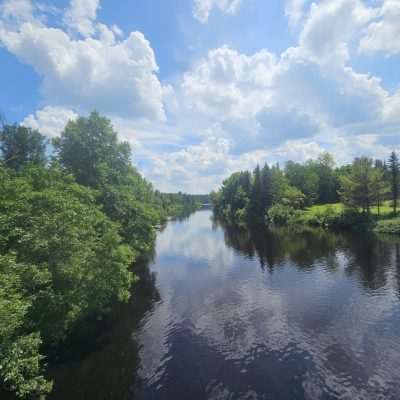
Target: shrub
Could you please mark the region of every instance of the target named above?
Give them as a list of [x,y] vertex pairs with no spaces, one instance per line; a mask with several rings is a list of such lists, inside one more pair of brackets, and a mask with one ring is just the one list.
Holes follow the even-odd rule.
[[295,217],[298,215],[298,211],[292,207],[287,205],[277,204],[269,209],[266,216],[266,223],[272,223],[278,225],[283,225],[288,224],[294,221]]
[[378,221],[375,230],[376,231],[380,233],[399,234],[400,234],[400,218],[398,217],[399,218],[395,218],[383,220]]

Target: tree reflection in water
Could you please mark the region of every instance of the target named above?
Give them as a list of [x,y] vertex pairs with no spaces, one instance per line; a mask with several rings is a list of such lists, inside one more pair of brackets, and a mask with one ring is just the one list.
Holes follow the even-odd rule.
[[[135,271],[140,279],[133,289],[133,294],[129,303],[125,304],[116,304],[111,319],[112,324],[99,336],[94,335],[85,338],[78,346],[74,343],[68,362],[64,360],[57,365],[53,365],[50,369],[50,373],[55,383],[53,392],[50,399],[64,400],[103,399],[131,399],[140,366],[139,347],[134,334],[138,329],[142,320],[148,312],[152,310],[156,302],[160,301],[160,296],[155,285],[155,274],[150,271],[149,264],[154,256],[154,252],[147,260],[143,260],[135,265]],[[93,348],[92,342],[96,343],[97,349],[86,354],[85,347]]]
[[387,284],[388,273],[394,257],[397,268],[396,278],[400,273],[399,258],[400,238],[393,236],[377,235],[370,232],[331,232],[320,228],[304,227],[274,227],[256,226],[245,228],[229,225],[213,217],[213,230],[220,226],[224,231],[224,237],[226,245],[252,259],[256,258],[262,269],[271,272],[276,268],[280,268],[289,262],[302,270],[311,270],[322,264],[329,270],[335,271],[339,264],[339,258],[346,261],[346,273],[350,276],[357,274],[357,278],[362,284],[365,289],[377,290]]

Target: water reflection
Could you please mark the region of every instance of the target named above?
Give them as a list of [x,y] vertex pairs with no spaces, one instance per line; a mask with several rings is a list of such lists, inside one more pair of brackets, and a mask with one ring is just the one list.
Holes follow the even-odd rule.
[[[378,237],[368,234],[331,233],[321,230],[254,229],[250,231],[234,229],[214,220],[210,211],[199,211],[186,219],[169,222],[157,239],[156,256],[150,270],[154,275],[148,275],[150,292],[139,305],[131,304],[126,308],[103,350],[76,364],[72,375],[59,372],[56,398],[117,399],[270,399],[276,400],[311,399],[398,399],[400,392],[400,266],[400,240],[393,237]],[[142,308],[142,312],[136,313],[134,307]]]
[[[159,294],[155,285],[155,276],[148,268],[149,260],[144,260],[135,267],[140,280],[136,286],[134,296],[129,304],[116,306],[111,318],[113,322],[112,327],[104,327],[104,334],[95,333],[91,336],[86,334],[84,340],[75,340],[75,343],[68,343],[66,347],[69,351],[65,357],[71,361],[63,360],[59,363],[51,367],[50,372],[55,384],[51,399],[79,400],[94,399],[98,400],[119,399],[123,400],[132,398],[135,383],[137,379],[137,372],[140,365],[139,350],[139,345],[132,334],[139,328],[142,318],[153,309],[154,303],[160,300]],[[136,301],[140,297],[140,302]]]
[[400,345],[397,334],[400,327],[398,289],[398,244],[368,235],[335,234],[319,230],[290,231],[286,229],[245,231],[223,226],[211,218],[211,213],[199,212],[183,223],[169,225],[158,240],[156,261],[153,268],[157,273],[157,283],[163,300],[148,319],[138,337],[142,347],[140,353],[142,367],[139,373],[140,386],[135,390],[138,399],[210,398],[215,399],[241,398],[280,399],[378,399],[397,399],[400,392]]

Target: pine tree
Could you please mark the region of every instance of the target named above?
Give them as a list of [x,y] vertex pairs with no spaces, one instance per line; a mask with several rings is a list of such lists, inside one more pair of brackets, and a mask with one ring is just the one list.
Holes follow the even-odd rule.
[[390,190],[390,189],[387,179],[386,181],[384,175],[383,162],[375,162],[375,166],[372,175],[372,179],[371,186],[374,193],[375,203],[377,207],[378,216],[380,216],[380,212],[382,203],[385,197]]
[[265,164],[261,171],[261,200],[264,211],[269,209],[272,205],[272,180],[271,171],[267,163],[265,163]]
[[261,170],[258,164],[253,173],[253,181],[250,199],[250,211],[249,215],[254,223],[255,222],[262,221],[264,217],[264,212],[262,201],[262,191],[261,174]]
[[399,160],[397,154],[393,151],[390,156],[388,161],[388,165],[390,173],[391,185],[391,190],[393,206],[393,211],[395,215],[397,212],[397,205],[399,193],[399,181],[400,169]]
[[376,196],[376,189],[373,184],[376,180],[376,172],[373,167],[373,160],[367,157],[355,158],[352,165],[351,172],[349,175],[344,175],[340,177],[341,189],[340,193],[342,201],[346,206],[350,207],[361,208],[364,213],[370,214],[370,210],[374,203]]

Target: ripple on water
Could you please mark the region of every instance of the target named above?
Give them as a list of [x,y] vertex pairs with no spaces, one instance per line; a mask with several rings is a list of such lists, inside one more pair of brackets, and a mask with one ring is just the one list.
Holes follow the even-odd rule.
[[[138,329],[132,327],[126,346],[138,345],[139,369],[134,388],[136,399],[168,400],[183,399],[197,400],[214,399],[319,400],[400,400],[400,247],[399,240],[387,240],[361,234],[337,234],[321,231],[301,233],[278,229],[245,232],[212,225],[209,212],[200,211],[185,221],[170,223],[157,239],[156,257],[150,271],[156,272],[155,289],[159,295],[144,314]],[[120,368],[117,362],[103,368]],[[130,369],[138,368],[132,359]]]

